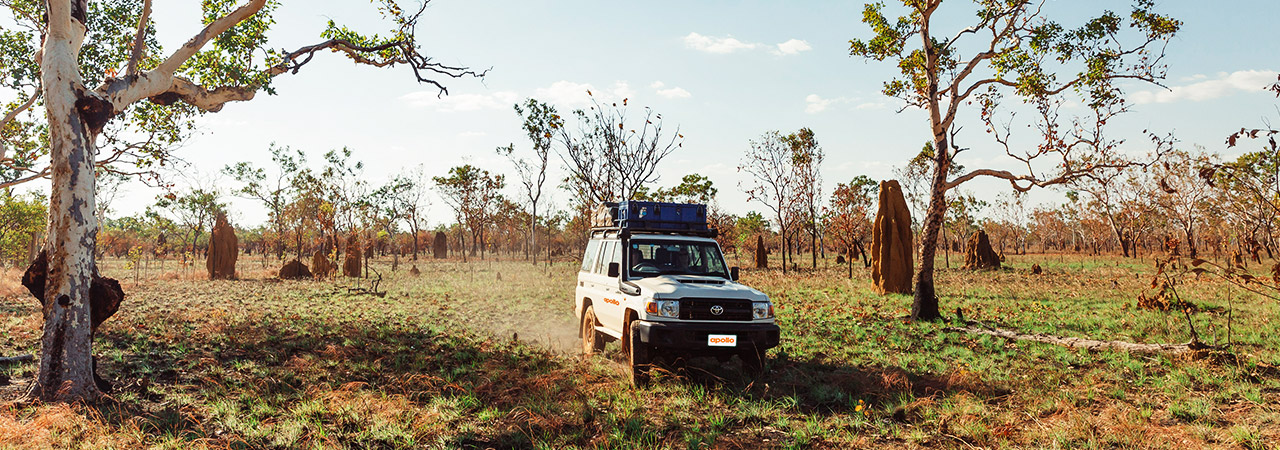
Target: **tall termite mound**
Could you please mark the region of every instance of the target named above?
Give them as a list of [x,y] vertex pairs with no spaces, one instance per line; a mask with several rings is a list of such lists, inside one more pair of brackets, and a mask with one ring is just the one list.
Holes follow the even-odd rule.
[[755,250],[755,267],[758,269],[767,269],[768,265],[768,259],[767,254],[768,250],[765,246],[764,240],[762,235],[758,235]]
[[360,277],[362,265],[362,254],[356,235],[348,237],[343,268],[344,275],[351,277]]
[[895,179],[879,183],[879,206],[873,229],[872,242],[872,279],[876,292],[883,294],[889,293],[906,294],[912,293],[913,245],[910,214],[899,183]]
[[327,277],[336,269],[335,265],[329,260],[328,253],[325,249],[322,248],[315,251],[312,258],[312,274],[315,279],[322,279]]
[[211,280],[218,279],[233,279],[235,275],[236,262],[238,255],[238,243],[234,228],[229,223],[224,213],[218,213],[215,226],[212,231],[207,255],[206,266]]
[[433,257],[436,259],[443,259],[447,258],[448,254],[447,236],[444,232],[438,231],[435,235],[433,243]]
[[972,236],[966,248],[964,269],[975,270],[988,270],[999,269],[1001,266],[1000,256],[995,253],[990,244],[988,235],[982,230],[980,230]]

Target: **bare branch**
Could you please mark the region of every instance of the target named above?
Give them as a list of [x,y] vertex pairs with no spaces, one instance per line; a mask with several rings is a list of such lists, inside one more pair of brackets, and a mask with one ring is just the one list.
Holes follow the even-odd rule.
[[51,174],[50,168],[46,167],[46,168],[29,176],[5,182],[0,182],[0,189],[4,189],[38,179],[42,178],[46,178]]
[[138,64],[145,52],[145,39],[148,22],[152,7],[152,0],[144,0],[134,39],[131,55],[127,63],[125,76],[137,74]]
[[[0,130],[11,121],[15,119],[19,114],[33,106],[36,101],[42,95],[43,90],[38,88],[27,101],[13,110],[6,114],[2,120],[0,120]],[[2,153],[0,153],[0,157],[4,157]]]

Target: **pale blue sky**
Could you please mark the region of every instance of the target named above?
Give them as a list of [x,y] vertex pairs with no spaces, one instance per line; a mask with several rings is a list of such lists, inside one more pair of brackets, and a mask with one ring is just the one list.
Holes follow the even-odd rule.
[[[419,33],[426,53],[443,62],[493,70],[484,80],[444,80],[452,94],[440,101],[431,87],[416,84],[407,68],[381,69],[358,67],[335,54],[320,55],[298,75],[283,75],[275,81],[279,95],[229,106],[200,120],[201,133],[178,153],[199,171],[211,175],[227,164],[244,160],[266,163],[271,141],[309,151],[315,164],[325,150],[348,146],[366,163],[368,179],[376,185],[400,170],[423,164],[429,176],[444,174],[449,167],[469,163],[495,172],[509,172],[509,163],[496,155],[493,148],[515,142],[518,151],[529,151],[511,104],[530,96],[553,103],[564,112],[583,105],[587,86],[599,95],[627,97],[633,106],[651,106],[686,136],[685,145],[662,164],[660,186],[671,186],[687,173],[704,173],[720,188],[720,204],[734,214],[765,208],[745,201],[736,167],[750,140],[767,131],[811,127],[828,155],[823,170],[827,193],[835,183],[863,174],[882,180],[917,152],[929,135],[923,115],[915,110],[895,114],[897,102],[879,94],[880,83],[893,74],[892,64],[865,61],[847,56],[849,38],[870,36],[861,18],[861,2],[834,1],[750,2],[711,1],[649,2],[433,0]],[[1279,71],[1270,4],[1261,1],[1224,3],[1182,0],[1162,3],[1159,9],[1185,21],[1185,28],[1168,48],[1170,92],[1143,85],[1131,90],[1134,108],[1114,129],[1137,145],[1146,143],[1139,130],[1174,131],[1187,148],[1195,144],[1230,155],[1222,143],[1229,132],[1279,117],[1275,98],[1260,91]],[[277,11],[271,46],[291,49],[314,42],[328,18],[374,33],[383,29],[365,1],[288,1]],[[155,15],[163,45],[172,49],[198,29],[198,2],[157,2]],[[969,167],[1008,165],[976,124],[961,132],[961,145],[974,148],[959,161]],[[1108,7],[1126,14],[1128,2],[1049,0],[1045,9],[1067,24]],[[118,213],[134,213],[154,201],[154,191],[136,185],[114,203]],[[266,219],[260,206],[238,199],[233,206],[245,224]],[[993,198],[1008,185],[987,181],[966,186],[983,197]],[[449,208],[437,199],[430,212],[433,224],[451,219]],[[561,208],[569,203],[568,194],[557,190],[551,197]],[[1035,202],[1056,201],[1060,193],[1034,195]],[[947,7],[959,10],[965,4],[953,1]]]

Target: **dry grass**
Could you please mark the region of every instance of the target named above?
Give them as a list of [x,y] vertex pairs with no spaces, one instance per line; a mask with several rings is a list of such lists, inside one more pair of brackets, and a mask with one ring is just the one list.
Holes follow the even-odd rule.
[[[1234,358],[1189,359],[1078,351],[1048,345],[946,333],[943,324],[907,324],[908,297],[872,295],[862,270],[849,282],[840,266],[793,273],[746,271],[744,280],[773,297],[785,332],[766,375],[755,380],[738,373],[736,362],[703,361],[659,371],[655,387],[637,390],[626,385],[612,343],[603,358],[581,359],[566,353],[576,345],[571,296],[574,263],[562,263],[549,270],[519,262],[418,261],[422,276],[412,277],[380,261],[385,298],[353,292],[356,281],[272,281],[270,268],[255,260],[242,262],[240,281],[206,281],[202,272],[158,263],[134,273],[115,260],[103,266],[129,286],[124,309],[103,327],[96,348],[104,374],[118,385],[113,406],[95,408],[48,406],[0,409],[0,447],[39,448],[233,447],[246,448],[1128,448],[1266,448],[1280,437],[1280,323],[1275,303],[1239,294],[1209,280],[1185,280],[1180,289],[1201,311],[1192,317],[1204,340],[1225,342],[1228,306],[1233,314]],[[1132,307],[1149,266],[1141,261],[1036,255],[1009,258],[1014,269],[996,272],[939,271],[943,310],[962,308],[967,318],[1025,331],[1149,342],[1184,342],[1187,338],[1185,318]],[[0,298],[0,354],[35,352],[39,334],[35,302],[17,296]],[[13,397],[31,375],[29,365],[0,369],[17,383],[0,391],[0,400]],[[1046,267],[1044,276],[1032,276],[1024,269],[1034,262]]]
[[0,267],[0,298],[12,298],[27,295],[26,289],[21,285],[22,269]]

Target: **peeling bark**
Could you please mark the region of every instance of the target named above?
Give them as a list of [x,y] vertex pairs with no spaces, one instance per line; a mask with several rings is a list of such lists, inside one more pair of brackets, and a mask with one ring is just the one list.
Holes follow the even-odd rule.
[[[90,292],[92,276],[95,272],[95,248],[97,225],[95,213],[94,130],[102,105],[85,97],[77,59],[85,34],[86,1],[48,1],[48,32],[42,50],[43,57],[41,71],[48,125],[53,187],[50,192],[47,248],[49,265],[43,300],[44,329],[38,372],[28,397],[47,401],[95,401],[102,396],[93,379]],[[95,121],[86,122],[86,115]]]

